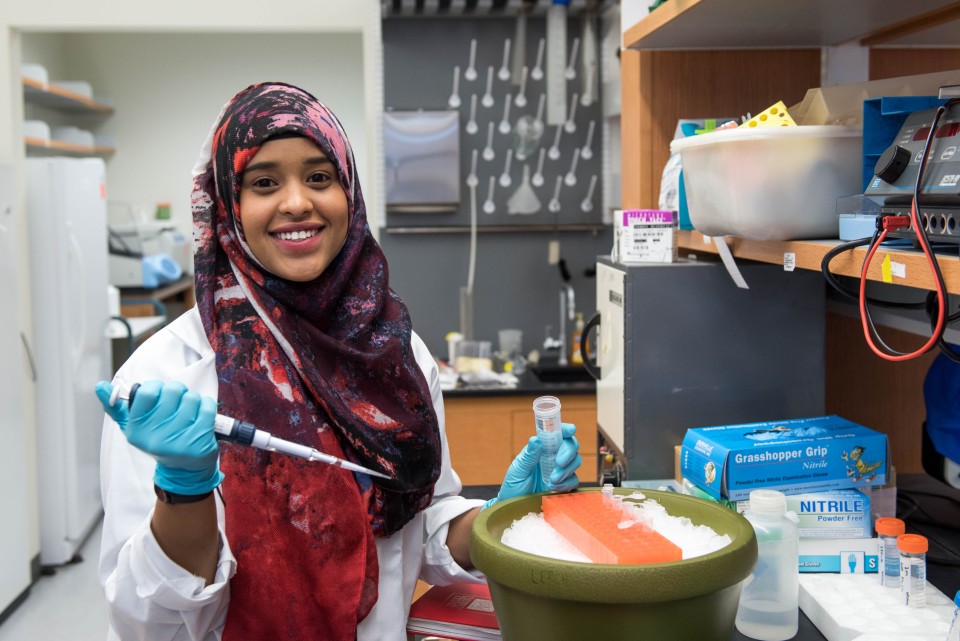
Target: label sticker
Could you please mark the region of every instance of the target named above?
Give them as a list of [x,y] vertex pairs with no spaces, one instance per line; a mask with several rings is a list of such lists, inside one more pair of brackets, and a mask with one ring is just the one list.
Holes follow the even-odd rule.
[[793,272],[796,267],[796,257],[795,253],[791,252],[784,252],[784,270],[788,272]]
[[901,263],[897,262],[891,262],[890,266],[892,275],[902,279],[906,279],[906,264]]
[[886,254],[881,264],[881,268],[882,280],[885,283],[892,283],[891,262],[890,255]]

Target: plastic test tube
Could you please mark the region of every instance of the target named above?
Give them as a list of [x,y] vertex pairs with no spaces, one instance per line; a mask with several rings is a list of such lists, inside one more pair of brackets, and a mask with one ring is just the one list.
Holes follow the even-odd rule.
[[905,534],[898,537],[897,542],[900,559],[900,576],[901,602],[908,607],[924,607],[926,603],[925,593],[926,583],[926,553],[928,549],[928,541],[924,536],[913,534]]
[[897,537],[905,533],[905,523],[901,519],[892,517],[881,517],[876,520],[875,528],[879,539],[878,551],[879,561],[878,573],[881,585],[893,588],[899,588],[900,580],[899,552],[897,548]]
[[540,462],[541,477],[545,483],[549,480],[556,465],[556,455],[562,440],[560,408],[561,404],[558,398],[551,396],[542,396],[533,401],[533,408],[535,419],[537,435],[543,446]]

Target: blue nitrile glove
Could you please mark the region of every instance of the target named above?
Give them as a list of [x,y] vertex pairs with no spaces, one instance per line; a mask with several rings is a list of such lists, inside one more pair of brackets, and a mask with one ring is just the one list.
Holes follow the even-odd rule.
[[205,494],[218,486],[223,478],[218,462],[219,449],[214,430],[217,403],[213,399],[190,391],[180,382],[163,382],[154,380],[143,383],[137,391],[131,407],[126,401],[118,400],[116,406],[110,406],[110,397],[114,387],[104,380],[96,384],[96,393],[106,412],[118,425],[130,444],[155,458],[157,463],[153,482],[160,488],[176,494],[193,495]]
[[541,478],[540,463],[542,444],[537,436],[531,437],[526,445],[510,465],[506,473],[504,481],[497,496],[484,504],[483,509],[501,500],[547,491],[560,492],[570,491],[578,487],[579,481],[575,473],[583,461],[578,453],[579,445],[575,435],[575,425],[562,422],[562,441],[556,456],[556,466],[549,479],[545,481]]

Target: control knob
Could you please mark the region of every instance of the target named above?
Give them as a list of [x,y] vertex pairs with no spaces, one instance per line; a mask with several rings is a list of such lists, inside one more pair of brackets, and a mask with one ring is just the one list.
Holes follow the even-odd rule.
[[878,160],[875,167],[875,175],[890,184],[897,180],[903,172],[911,160],[911,153],[906,149],[898,145],[892,145],[884,151]]

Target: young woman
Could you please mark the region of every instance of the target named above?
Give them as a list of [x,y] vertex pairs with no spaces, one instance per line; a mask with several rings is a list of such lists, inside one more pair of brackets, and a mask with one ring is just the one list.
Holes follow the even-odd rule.
[[[106,410],[101,460],[105,516],[100,571],[110,614],[110,639],[307,639],[405,641],[405,621],[417,578],[432,584],[484,580],[469,562],[469,529],[482,503],[457,496],[462,485],[450,465],[437,367],[423,342],[412,330],[406,306],[389,288],[387,263],[369,229],[350,145],[336,117],[309,93],[284,83],[251,85],[228,102],[213,128],[196,169],[193,200],[197,305],[146,342],[117,373],[113,383],[101,382],[96,391]],[[389,480],[215,440],[212,422],[217,412],[245,420],[275,435],[388,474]],[[510,467],[496,500],[549,489],[573,489],[580,461],[573,426],[566,424],[556,472],[544,481],[538,469],[540,446],[534,437]],[[114,386],[127,390],[141,382],[133,403],[110,401]]]

